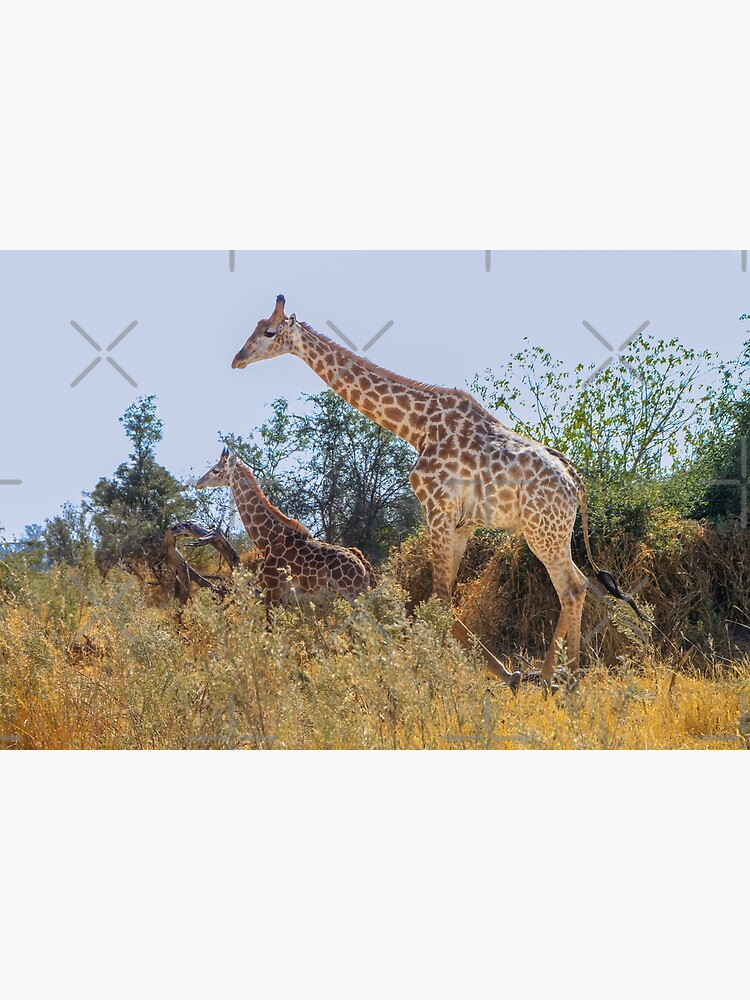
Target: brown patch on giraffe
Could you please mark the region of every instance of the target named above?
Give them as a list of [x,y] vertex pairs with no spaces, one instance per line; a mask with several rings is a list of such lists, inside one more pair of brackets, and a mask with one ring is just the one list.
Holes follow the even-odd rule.
[[273,604],[286,603],[290,592],[289,578],[294,579],[303,590],[314,590],[325,586],[351,601],[372,585],[372,568],[361,554],[314,539],[308,529],[298,521],[285,515],[265,497],[250,469],[235,458],[231,466],[223,460],[198,482],[204,486],[230,485],[245,528],[263,555],[261,578],[266,590],[266,613]]

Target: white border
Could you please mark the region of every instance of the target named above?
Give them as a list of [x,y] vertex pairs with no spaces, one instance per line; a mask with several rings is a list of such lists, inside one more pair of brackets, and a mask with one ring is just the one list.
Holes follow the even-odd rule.
[[3,196],[3,248],[257,248],[261,249],[408,248],[606,249],[743,248],[750,229],[746,149],[746,23],[736,20],[737,6],[717,1],[709,12],[682,4],[636,0],[626,8],[591,2],[515,4],[493,8],[470,0],[457,9],[387,0],[371,10],[337,2],[246,5],[219,0],[211,6],[135,1],[122,6],[74,2],[18,5],[4,13],[0,82],[5,97],[0,185]]
[[[0,921],[5,948],[4,981],[34,998],[69,991],[77,996],[214,997],[234,989],[260,996],[456,996],[520,989],[523,997],[572,992],[578,997],[726,995],[744,974],[744,930],[736,908],[746,884],[741,863],[746,825],[745,764],[742,754],[521,753],[330,753],[326,754],[94,753],[6,754],[3,836],[7,886]],[[734,794],[726,798],[720,780],[731,776]],[[44,777],[44,798],[29,794]]]

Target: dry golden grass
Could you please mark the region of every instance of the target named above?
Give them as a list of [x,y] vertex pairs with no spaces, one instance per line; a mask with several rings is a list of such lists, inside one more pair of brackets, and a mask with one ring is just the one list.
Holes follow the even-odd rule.
[[537,685],[524,684],[515,698],[447,635],[448,616],[435,600],[419,605],[413,615],[407,613],[405,592],[389,577],[354,616],[347,604],[327,597],[278,613],[273,634],[264,632],[262,611],[250,583],[241,584],[235,603],[223,607],[203,591],[178,619],[177,605],[148,602],[138,582],[124,573],[113,573],[105,584],[92,574],[63,568],[36,574],[17,564],[4,567],[0,593],[0,735],[6,748],[188,749],[207,748],[340,748],[737,749],[749,746],[744,719],[744,693],[750,686],[750,658],[700,673],[684,664],[678,669],[633,643],[631,658],[621,657],[617,665],[590,665],[577,690],[548,697]]

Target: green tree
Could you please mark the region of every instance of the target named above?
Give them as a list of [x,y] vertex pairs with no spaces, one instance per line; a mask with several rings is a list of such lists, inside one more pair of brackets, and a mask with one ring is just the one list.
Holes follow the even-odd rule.
[[93,543],[85,511],[71,503],[65,503],[58,515],[45,521],[42,536],[47,557],[53,562],[79,566],[93,547]]
[[371,557],[378,558],[413,531],[422,519],[421,509],[407,480],[416,456],[411,446],[371,421],[330,390],[306,397],[306,412],[291,413],[287,401],[279,398],[272,405],[272,416],[246,439],[227,434],[225,443],[250,465],[270,500],[287,513],[303,522],[319,537],[333,543],[357,546]]
[[514,355],[498,377],[488,371],[484,377],[476,376],[472,387],[491,408],[505,408],[511,416],[515,430],[564,451],[586,475],[605,481],[637,476],[652,478],[669,469],[677,458],[689,453],[711,422],[711,407],[718,393],[704,382],[700,374],[714,358],[710,351],[696,352],[674,338],[666,342],[642,335],[616,361],[594,376],[595,366],[578,365],[572,374],[565,370],[562,362],[540,347],[528,347]]
[[[707,518],[713,521],[722,521],[747,515],[747,493],[750,450],[750,352],[749,339],[736,359],[721,365],[721,388],[712,412],[711,432],[706,435],[699,452],[696,464],[699,466],[704,488],[692,512],[693,516]],[[734,480],[736,484],[717,483],[716,480]],[[750,316],[744,314],[738,318],[745,323]]]
[[163,535],[170,523],[190,518],[196,507],[183,485],[155,460],[155,447],[162,438],[162,423],[156,412],[155,396],[141,397],[131,405],[120,420],[132,445],[129,461],[121,464],[111,478],[102,478],[89,495],[86,505],[96,536],[96,562],[101,572],[106,574],[115,564],[122,563],[136,573],[144,565],[160,576],[164,564]]
[[23,556],[25,564],[31,568],[39,570],[45,568],[46,560],[42,526],[38,524],[25,525],[24,533],[18,541],[16,549],[17,553]]
[[674,338],[666,341],[641,334],[611,365],[597,373],[594,365],[578,365],[571,373],[549,351],[529,345],[511,357],[499,376],[490,371],[475,377],[472,387],[489,407],[508,411],[513,430],[561,450],[577,466],[587,481],[594,528],[604,531],[620,526],[640,534],[655,506],[670,506],[686,514],[693,508],[704,487],[695,458],[713,429],[725,374],[711,351],[695,351]]

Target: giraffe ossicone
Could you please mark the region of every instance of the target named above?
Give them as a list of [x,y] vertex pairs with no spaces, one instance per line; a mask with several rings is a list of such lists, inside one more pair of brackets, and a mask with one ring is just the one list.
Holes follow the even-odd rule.
[[[599,580],[613,596],[626,600],[644,617],[631,598],[619,591],[610,574],[597,568],[589,548],[586,485],[569,460],[558,451],[513,432],[466,391],[427,384],[388,371],[359,356],[284,311],[285,297],[279,294],[272,315],[259,323],[231,364],[233,368],[243,368],[252,363],[290,353],[300,358],[331,388],[363,414],[410,443],[418,456],[409,481],[425,511],[431,540],[435,593],[450,606],[452,586],[470,534],[480,526],[523,532],[529,546],[547,569],[562,607],[542,668],[543,681],[551,682],[562,640],[567,640],[567,666],[577,672],[580,658],[580,627],[588,580],[572,560],[571,539],[579,503],[581,507],[586,552]],[[508,672],[485,648],[480,649],[487,664],[514,689],[521,674]],[[457,619],[452,634],[468,645],[470,633]]]
[[227,486],[231,489],[239,515],[248,534],[262,554],[261,583],[265,591],[266,616],[269,621],[270,608],[275,605],[287,606],[293,585],[308,593],[328,588],[351,603],[372,586],[374,574],[372,566],[358,549],[334,545],[314,538],[306,527],[274,506],[265,495],[250,468],[225,447],[218,462],[195,484],[197,489]]

